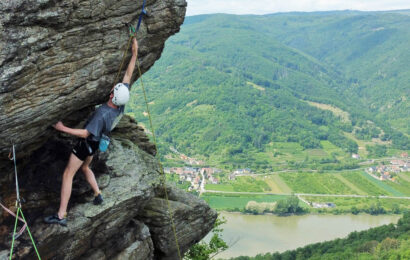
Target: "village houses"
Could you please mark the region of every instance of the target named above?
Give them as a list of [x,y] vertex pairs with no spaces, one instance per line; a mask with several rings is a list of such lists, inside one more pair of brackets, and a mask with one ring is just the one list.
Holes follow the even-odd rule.
[[402,153],[401,155],[402,159],[394,159],[390,161],[390,165],[380,165],[367,168],[366,171],[369,175],[375,178],[383,181],[386,180],[395,181],[395,179],[394,175],[398,173],[403,172],[409,171],[409,161],[408,154],[406,153]]
[[199,187],[201,184],[202,178],[202,174],[207,181],[208,179],[208,183],[214,184],[218,184],[219,182],[218,178],[212,176],[216,173],[220,173],[218,172],[222,171],[216,168],[206,167],[201,168],[197,167],[166,167],[165,169],[164,167],[164,172],[170,174],[176,174],[178,175],[180,180],[183,181],[191,182],[191,186],[190,190],[194,189],[195,190],[199,189]]
[[252,170],[248,168],[243,168],[245,169],[238,169],[234,171],[234,172],[229,175],[229,180],[236,180],[234,179],[238,176],[241,176],[246,175],[253,174]]

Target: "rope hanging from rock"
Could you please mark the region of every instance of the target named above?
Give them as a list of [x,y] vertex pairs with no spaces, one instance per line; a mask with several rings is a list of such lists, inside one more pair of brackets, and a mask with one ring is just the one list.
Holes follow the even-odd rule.
[[129,31],[130,35],[128,41],[126,49],[124,51],[123,57],[118,71],[113,84],[114,86],[118,81],[121,71],[131,43],[132,38],[136,36],[141,24],[143,16],[147,14],[147,13],[145,9],[146,0],[143,0],[142,10],[139,16],[137,27],[133,27],[131,24],[129,27]]
[[[172,228],[176,245],[178,253],[179,259],[182,260],[182,258],[178,241],[176,233],[175,223],[174,222],[171,210],[170,201],[169,203],[168,193],[165,184],[166,179],[164,169],[160,161],[158,159],[158,162],[160,166],[161,175],[163,179],[162,185],[163,185],[165,196],[167,203],[168,209],[168,213],[170,217],[171,223]],[[153,126],[151,114],[149,108],[147,97],[145,89],[142,78],[142,75],[138,58],[137,56],[137,66],[139,74],[139,77],[144,96],[144,100],[146,105],[147,113],[149,118],[150,126],[152,134],[155,147],[159,147],[157,145],[154,127]]]
[[[113,85],[115,85],[118,81],[127,53],[131,43],[132,38],[136,36],[141,24],[143,15],[146,15],[145,6],[146,0],[144,0],[141,13],[140,12],[138,23],[135,29],[131,24],[129,28],[130,36],[128,40],[127,46],[124,52],[122,60],[117,74]],[[165,196],[167,203],[168,208],[168,212],[170,219],[173,233],[178,254],[180,260],[182,260],[182,257],[177,237],[175,225],[172,214],[167,190],[165,184],[166,179],[164,169],[160,161],[158,160],[160,167],[161,175],[163,179],[163,184]],[[142,78],[142,74],[139,61],[137,55],[137,66],[142,89],[144,94],[144,100],[146,105],[147,111],[149,118],[150,126],[153,137],[155,147],[158,147],[156,140],[155,131],[153,127],[151,114],[150,112],[145,89]]]
[[[27,230],[33,246],[39,260],[40,259],[41,260],[41,258],[38,251],[31,233],[26,220],[23,214],[21,207],[21,203],[19,190],[18,179],[16,161],[15,145],[13,144],[12,150],[13,154],[13,158],[10,158],[12,156],[9,156],[9,158],[14,161],[15,180],[16,182],[16,207],[17,209],[16,214],[14,214],[2,205],[1,205],[5,210],[11,214],[16,217],[15,222],[13,234],[12,238],[12,242],[10,252],[9,260],[13,259],[12,258],[15,239],[17,239],[24,231],[27,227]],[[17,234],[16,232],[18,220],[23,221],[24,225]],[[21,218],[18,216],[21,215]]]
[[[22,218],[18,217],[19,220],[25,224],[23,226],[15,236],[16,239],[23,233],[27,226],[27,224]],[[18,218],[17,217],[16,214],[9,209],[4,205],[1,203],[0,202],[0,206],[7,212],[14,217]],[[12,155],[13,151],[11,148],[11,150],[8,157],[10,160],[14,160],[14,154],[12,158]],[[16,189],[17,196],[16,196],[18,199],[16,200],[19,200],[19,195],[19,191],[20,190]],[[18,183],[16,186],[18,187]],[[16,176],[16,171],[15,174]]]

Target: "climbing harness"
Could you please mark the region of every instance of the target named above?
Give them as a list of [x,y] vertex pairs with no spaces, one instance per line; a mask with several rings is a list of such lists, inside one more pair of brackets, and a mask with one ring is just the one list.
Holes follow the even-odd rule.
[[[14,161],[15,182],[16,184],[16,206],[17,210],[15,214],[2,205],[3,210],[4,208],[7,212],[16,217],[13,234],[9,260],[13,259],[12,258],[14,245],[15,240],[23,233],[26,228],[27,230],[33,246],[39,260],[40,259],[41,260],[41,258],[38,251],[31,233],[26,220],[23,214],[21,207],[21,202],[19,190],[18,179],[16,162],[16,158],[15,147],[13,143],[12,150],[13,156],[11,159],[11,153],[10,151],[9,158],[9,159]],[[18,220],[19,220],[24,223],[24,225],[20,230],[20,231],[16,233],[17,226]],[[21,218],[18,216],[21,215]]]
[[[129,30],[130,36],[128,40],[127,46],[124,52],[122,60],[117,74],[115,79],[114,84],[116,84],[118,80],[129,48],[133,37],[136,37],[142,21],[142,17],[147,14],[145,8],[146,0],[144,0],[141,13],[140,13],[138,22],[137,27],[129,26]],[[182,260],[182,256],[180,251],[180,247],[178,241],[175,225],[172,214],[171,210],[171,206],[169,201],[168,192],[166,188],[165,183],[166,179],[164,169],[160,161],[158,161],[160,168],[163,185],[164,189],[165,197],[167,202],[169,218],[170,218],[172,229],[178,254],[180,260]],[[155,147],[158,147],[157,144],[154,127],[153,126],[151,114],[149,108],[147,97],[145,89],[142,78],[142,74],[139,61],[137,56],[136,62],[139,74],[139,79],[141,83],[142,90],[144,94],[144,99],[149,119],[151,131]]]

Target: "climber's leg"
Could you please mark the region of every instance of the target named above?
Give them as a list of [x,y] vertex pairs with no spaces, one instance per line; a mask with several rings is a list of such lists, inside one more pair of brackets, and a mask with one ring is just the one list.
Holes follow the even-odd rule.
[[91,162],[93,158],[93,156],[87,156],[85,160],[81,166],[81,169],[85,176],[87,181],[90,185],[92,188],[94,192],[94,196],[98,196],[98,195],[100,192],[95,176],[93,172],[89,167]]
[[71,195],[73,178],[75,174],[83,163],[77,156],[72,153],[70,156],[69,160],[64,172],[63,176],[61,192],[61,196],[60,207],[58,213],[58,217],[61,219],[65,217],[67,210],[68,202],[70,198]]

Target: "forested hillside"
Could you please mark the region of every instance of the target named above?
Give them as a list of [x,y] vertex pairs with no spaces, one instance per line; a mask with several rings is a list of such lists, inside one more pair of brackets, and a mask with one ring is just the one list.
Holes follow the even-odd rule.
[[408,69],[410,57],[410,10],[405,11],[383,12],[356,12],[348,11],[342,12],[302,13],[281,14],[257,17],[251,21],[247,20],[252,29],[270,34],[283,43],[298,49],[331,66],[333,70],[341,72],[350,84],[352,92],[358,95],[365,106],[373,112],[378,119],[386,120],[395,127],[409,134],[410,130],[409,112],[410,104],[408,99],[410,92],[410,74]]
[[[183,153],[203,159],[214,165],[233,164],[244,167],[259,167],[268,164],[269,156],[277,156],[270,149],[277,143],[289,142],[296,143],[303,149],[322,149],[324,140],[339,148],[339,152],[329,153],[327,161],[333,162],[358,151],[357,139],[370,141],[375,138],[382,144],[392,148],[409,149],[408,129],[409,87],[408,57],[409,53],[410,15],[398,13],[329,12],[305,14],[298,13],[258,16],[210,15],[187,17],[180,33],[169,40],[161,58],[144,77],[157,134],[161,143],[162,157],[172,145]],[[134,95],[131,103],[126,109],[139,121],[148,125],[142,95]],[[139,87],[134,87],[135,93],[141,94]]]

